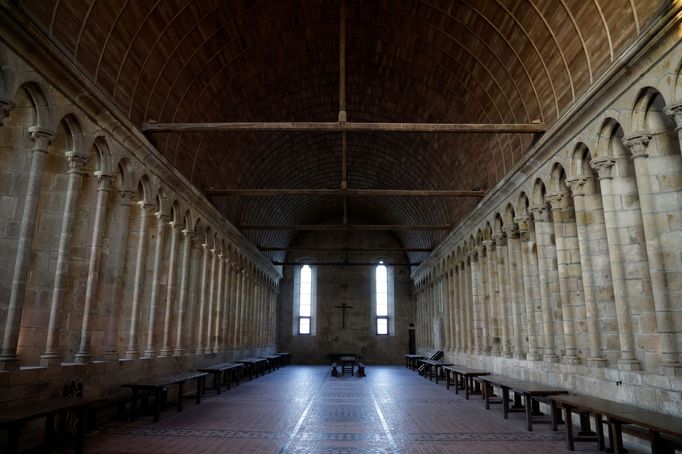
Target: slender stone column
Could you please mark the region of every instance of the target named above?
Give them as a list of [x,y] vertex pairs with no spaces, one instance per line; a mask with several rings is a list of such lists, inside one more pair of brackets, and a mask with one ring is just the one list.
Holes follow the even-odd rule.
[[136,266],[135,275],[133,285],[133,292],[131,312],[130,328],[127,348],[125,355],[125,359],[139,359],[138,338],[138,326],[140,306],[143,290],[145,274],[145,269],[146,247],[148,234],[147,229],[148,220],[149,216],[148,211],[153,207],[149,204],[141,203],[140,224],[137,249]]
[[465,261],[460,261],[458,269],[458,301],[457,324],[459,335],[459,352],[464,353],[466,349],[465,316],[464,316],[466,305],[466,301],[465,270]]
[[183,325],[186,321],[187,301],[189,290],[190,266],[191,252],[191,246],[193,234],[188,229],[187,225],[182,232],[183,236],[182,253],[182,261],[180,273],[180,277],[178,303],[176,322],[175,345],[173,352],[173,356],[180,356],[184,354],[186,345],[184,339]]
[[240,308],[238,326],[239,331],[238,340],[239,347],[243,349],[247,347],[245,333],[247,322],[246,316],[248,307],[248,278],[246,269],[242,267],[242,272],[240,278],[241,283],[239,296],[240,302]]
[[557,357],[555,348],[554,329],[553,320],[554,322],[553,306],[552,302],[554,298],[549,285],[556,280],[552,278],[556,271],[556,264],[553,246],[549,240],[552,228],[550,224],[548,211],[546,206],[531,208],[534,220],[536,233],[536,242],[538,252],[540,291],[543,319],[544,349],[543,360],[546,362],[557,362]]
[[470,315],[470,324],[472,331],[473,342],[472,347],[470,350],[473,353],[480,353],[482,350],[482,338],[481,330],[482,319],[481,312],[482,308],[481,299],[481,291],[479,286],[480,282],[480,269],[478,259],[478,254],[476,248],[470,252],[471,274],[472,304],[472,309]]
[[202,249],[202,258],[201,273],[199,293],[199,305],[198,318],[195,323],[197,329],[196,334],[195,354],[199,355],[204,353],[203,342],[203,338],[204,334],[203,329],[205,321],[205,311],[207,296],[209,289],[207,285],[208,273],[208,259],[209,253],[208,244],[205,242],[201,245]]
[[232,262],[228,254],[226,252],[225,259],[225,283],[223,307],[222,314],[223,312],[222,321],[222,338],[223,350],[226,351],[231,348],[231,341],[230,337],[231,331],[231,307],[233,287],[233,279]]
[[484,240],[483,245],[487,251],[488,292],[490,300],[489,307],[490,334],[491,340],[491,354],[497,356],[501,354],[501,337],[498,323],[499,313],[497,309],[498,294],[497,281],[497,272],[496,259],[495,242],[491,240]]
[[665,112],[668,116],[672,117],[675,122],[676,126],[676,131],[678,132],[679,144],[680,149],[682,152],[682,101],[679,100],[670,104],[665,107]]
[[60,345],[59,345],[62,316],[63,297],[69,270],[72,232],[72,227],[75,215],[76,205],[85,168],[89,160],[88,156],[73,151],[65,153],[69,163],[68,180],[58,250],[57,261],[50,308],[50,313],[45,350],[40,361],[43,366],[57,365],[61,363]]
[[222,337],[220,332],[221,312],[221,308],[223,300],[224,272],[225,274],[225,261],[222,252],[220,252],[217,257],[218,263],[218,267],[217,288],[215,300],[215,332],[213,338],[213,344],[212,352],[217,354],[220,350],[220,342]]
[[98,172],[97,176],[98,182],[97,197],[94,222],[91,245],[83,313],[83,318],[81,328],[81,336],[79,350],[75,356],[75,361],[79,363],[87,363],[92,361],[91,346],[91,329],[90,325],[94,310],[95,300],[99,292],[99,282],[102,244],[104,225],[107,209],[107,205],[113,177],[110,175]]
[[20,366],[17,354],[18,341],[25,298],[28,274],[31,262],[31,252],[37,216],[37,210],[42,184],[42,180],[47,152],[47,148],[55,134],[51,130],[39,127],[30,127],[29,134],[34,143],[32,150],[31,164],[19,233],[18,243],[9,301],[7,309],[7,315],[0,358],[0,370],[9,369],[16,369]]
[[663,373],[674,375],[682,371],[682,365],[679,361],[676,338],[671,305],[669,300],[665,266],[662,254],[660,238],[658,232],[655,203],[649,173],[647,148],[652,136],[642,133],[636,133],[624,138],[623,143],[631,152],[635,167],[636,179],[642,217],[651,284],[660,342],[661,362],[660,366]]
[[523,332],[523,320],[521,316],[524,306],[524,297],[523,292],[521,248],[519,237],[519,225],[511,223],[503,227],[504,232],[507,238],[508,268],[508,272],[510,283],[511,310],[512,314],[513,351],[517,359],[526,359],[526,350],[524,346],[522,334]]
[[177,223],[172,220],[169,224],[171,231],[171,238],[168,265],[167,283],[165,300],[164,313],[163,334],[162,345],[159,356],[166,357],[170,355],[172,351],[170,346],[171,328],[171,323],[176,287],[176,270],[178,266],[177,261],[178,238],[180,229]]
[[452,338],[450,335],[450,302],[449,294],[450,290],[449,271],[448,269],[445,269],[442,277],[443,287],[442,293],[443,303],[443,332],[445,339],[444,346],[444,350],[448,351],[452,351]]
[[147,339],[146,347],[143,354],[147,358],[152,357],[156,355],[155,341],[156,315],[159,297],[160,277],[162,262],[163,249],[165,237],[165,228],[169,221],[169,217],[156,212],[157,223],[155,247],[154,252],[151,291],[148,310]]
[[458,334],[456,325],[457,319],[457,279],[455,267],[451,267],[448,271],[448,278],[449,282],[448,291],[448,296],[450,303],[450,307],[448,319],[450,344],[450,351],[456,351],[458,347]]
[[493,235],[496,247],[496,259],[498,283],[498,306],[497,310],[499,314],[499,324],[501,328],[502,356],[509,358],[513,357],[513,352],[511,346],[511,342],[509,334],[509,307],[508,299],[509,289],[508,280],[509,280],[506,261],[507,249],[507,240],[505,234],[500,232]]
[[233,348],[238,350],[239,346],[238,340],[239,336],[240,315],[240,308],[241,276],[241,267],[238,260],[233,268],[235,286],[233,297],[233,307],[232,330],[232,340]]
[[576,297],[570,290],[571,286],[568,268],[571,260],[569,248],[567,243],[566,218],[570,217],[567,212],[569,209],[566,203],[568,193],[562,192],[557,193],[547,194],[547,199],[551,205],[552,223],[554,230],[557,258],[557,269],[559,277],[559,293],[563,326],[565,354],[563,360],[564,364],[580,364],[580,359],[577,354],[574,319],[575,318],[574,309],[575,302],[572,300]]
[[115,237],[113,243],[112,253],[110,257],[113,263],[106,267],[105,275],[106,291],[103,292],[107,316],[107,322],[105,334],[105,342],[104,357],[108,360],[119,360],[118,342],[120,309],[120,303],[126,278],[125,267],[127,246],[129,234],[130,213],[136,196],[135,192],[122,190],[119,194],[119,203],[115,218],[115,227],[111,230]]
[[476,251],[478,256],[479,270],[479,294],[481,321],[481,328],[482,340],[478,354],[482,354],[489,355],[491,348],[490,335],[489,304],[489,297],[487,281],[488,272],[487,269],[487,258],[484,246],[477,246]]
[[537,265],[532,254],[533,243],[530,237],[530,218],[526,215],[515,217],[514,221],[518,224],[521,244],[521,259],[523,282],[523,297],[525,302],[527,326],[528,348],[526,359],[530,361],[538,361],[542,358],[538,351],[537,342],[535,315],[535,307],[539,302],[539,293],[538,289],[539,285],[537,275]]
[[587,177],[578,176],[567,180],[567,184],[571,190],[576,214],[576,223],[580,256],[584,298],[588,330],[590,353],[586,363],[593,367],[604,367],[608,364],[602,354],[599,324],[599,314],[594,291],[594,272],[592,264],[592,255],[588,248],[590,243],[587,229],[588,219],[585,207],[585,186],[587,182]]
[[616,215],[616,209],[614,205],[614,193],[612,183],[611,169],[615,164],[615,160],[607,157],[593,159],[590,164],[598,174],[601,189],[608,244],[614,294],[618,323],[621,357],[618,362],[620,368],[627,370],[641,370],[641,365],[634,355],[634,341],[631,318],[625,287],[625,274],[623,266],[624,258],[621,251],[618,236],[619,227]]
[[214,248],[210,250],[211,259],[210,272],[210,276],[207,290],[208,292],[208,306],[206,312],[206,330],[205,353],[211,353],[213,349],[212,329],[213,323],[213,315],[215,303],[216,291],[216,280],[217,264],[219,259],[218,252],[214,244]]

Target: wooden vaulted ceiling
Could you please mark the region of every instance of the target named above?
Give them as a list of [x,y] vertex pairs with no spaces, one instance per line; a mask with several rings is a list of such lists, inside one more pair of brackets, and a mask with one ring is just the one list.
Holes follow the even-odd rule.
[[[348,121],[462,123],[527,123],[539,119],[550,126],[656,17],[666,0],[347,0],[346,83]],[[138,127],[145,122],[337,121],[339,103],[339,2],[332,0],[22,0],[21,7]],[[341,134],[323,132],[234,132],[151,135],[160,152],[199,188],[338,188],[341,177]],[[348,135],[348,187],[353,188],[432,189],[491,189],[528,150],[532,135],[500,134],[354,133]],[[342,198],[279,196],[268,198],[215,198],[215,204],[233,224],[313,224],[341,217]],[[349,216],[377,224],[455,224],[475,206],[477,199],[352,197],[349,201]],[[448,232],[431,230],[396,233],[405,247],[424,248],[436,246]],[[256,245],[287,246],[297,232],[248,230],[244,232]]]

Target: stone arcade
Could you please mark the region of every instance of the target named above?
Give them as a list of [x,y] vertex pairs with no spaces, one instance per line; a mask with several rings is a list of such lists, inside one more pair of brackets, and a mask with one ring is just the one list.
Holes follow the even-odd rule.
[[[679,0],[581,1],[277,1],[99,2],[92,0],[0,0],[0,407],[55,398],[69,379],[82,383],[89,397],[106,397],[119,392],[122,383],[287,351],[295,364],[327,364],[329,353],[360,354],[371,381],[373,365],[401,365],[407,352],[426,355],[441,349],[449,362],[629,404],[682,418],[682,4]],[[393,438],[376,403],[390,445],[398,450],[401,438]],[[295,433],[280,447],[284,452],[297,442]]]

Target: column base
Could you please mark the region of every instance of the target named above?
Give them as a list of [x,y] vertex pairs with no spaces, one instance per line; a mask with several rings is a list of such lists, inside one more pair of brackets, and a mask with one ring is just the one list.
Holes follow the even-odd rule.
[[199,347],[195,349],[195,355],[203,355],[204,353],[204,349],[203,347]]
[[129,350],[124,353],[124,359],[129,360],[134,360],[139,359],[140,356],[139,351],[135,350]]
[[526,360],[531,361],[540,361],[542,360],[542,356],[540,354],[534,353],[528,353],[526,356]]
[[103,356],[104,360],[109,361],[117,361],[121,358],[117,351],[113,350],[104,353]]
[[61,358],[59,355],[55,354],[43,354],[40,358],[40,365],[43,366],[56,366],[61,365]]
[[618,368],[622,370],[633,371],[638,371],[642,370],[642,368],[641,364],[638,360],[634,359],[622,359],[618,361]]
[[173,356],[176,357],[184,356],[185,354],[185,353],[184,349],[175,349],[173,352]]
[[5,371],[14,370],[18,370],[20,367],[20,361],[17,355],[12,355],[10,356],[6,356],[0,357],[0,370]]
[[169,349],[162,349],[159,353],[158,357],[167,357],[171,355],[171,350]]
[[543,362],[548,363],[557,363],[558,361],[558,356],[554,354],[547,354],[543,355]]
[[587,365],[591,367],[595,367],[600,368],[607,367],[608,363],[606,359],[602,357],[591,357],[587,359]]
[[209,354],[213,353],[213,349],[208,347],[206,348],[205,348],[204,352],[205,354]]
[[154,350],[149,349],[144,351],[142,357],[145,358],[152,358],[156,356],[156,351]]
[[84,364],[91,363],[93,359],[92,355],[88,353],[77,353],[74,357],[74,362],[80,364]]
[[668,363],[660,364],[659,367],[661,374],[667,376],[682,376],[682,363]]
[[577,365],[581,363],[581,359],[577,356],[565,356],[563,359],[562,363],[566,365]]

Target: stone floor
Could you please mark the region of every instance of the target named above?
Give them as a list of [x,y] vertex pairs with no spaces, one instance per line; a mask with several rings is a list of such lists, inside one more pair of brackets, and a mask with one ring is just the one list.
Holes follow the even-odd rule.
[[[480,396],[473,396],[469,401],[449,390],[441,383],[437,385],[402,367],[368,366],[367,377],[331,377],[326,366],[288,366],[251,382],[247,381],[218,396],[211,390],[199,406],[188,400],[183,412],[177,413],[170,407],[163,412],[159,423],[153,423],[151,417],[143,416],[132,422],[111,423],[100,428],[100,432],[86,437],[86,452],[107,453],[151,452],[160,453],[416,453],[566,453],[562,426],[559,432],[552,432],[548,424],[537,425],[532,432],[526,432],[524,413],[513,413],[508,420],[504,420],[499,405],[486,411]],[[576,443],[576,452],[597,452],[596,443]]]

